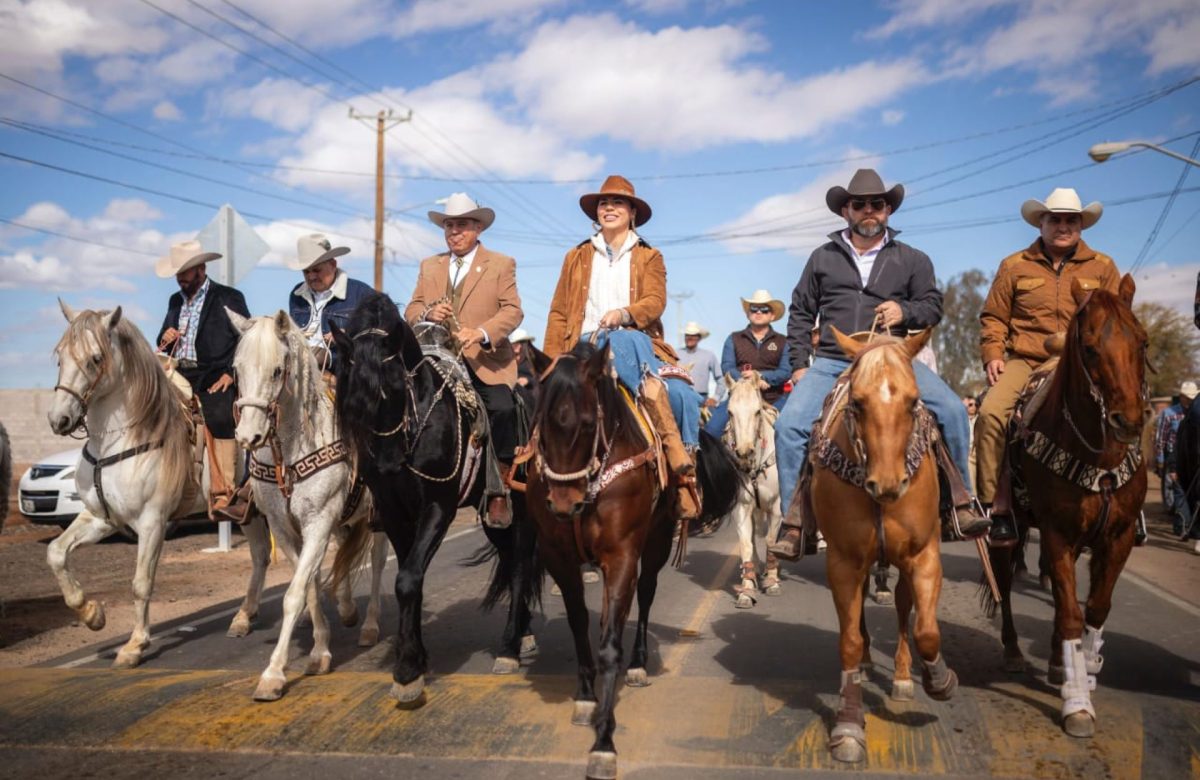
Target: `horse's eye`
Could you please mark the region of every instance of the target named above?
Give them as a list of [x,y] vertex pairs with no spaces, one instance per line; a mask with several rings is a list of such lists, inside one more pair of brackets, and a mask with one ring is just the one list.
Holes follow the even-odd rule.
[[278,380],[282,375],[283,371],[282,372],[282,367],[278,367],[274,370],[273,377]]
[[94,365],[98,366],[103,362],[103,357],[100,353],[92,356],[91,361]]

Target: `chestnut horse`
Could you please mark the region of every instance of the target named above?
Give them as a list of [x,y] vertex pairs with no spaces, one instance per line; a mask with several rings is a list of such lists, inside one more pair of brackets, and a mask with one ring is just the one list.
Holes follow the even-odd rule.
[[[582,341],[569,353],[559,356],[549,368],[541,358],[534,365],[544,377],[534,431],[526,498],[529,513],[537,523],[538,555],[562,592],[579,668],[572,724],[594,726],[596,738],[589,755],[588,778],[616,778],[617,761],[614,744],[616,683],[623,655],[623,632],[636,588],[638,603],[636,632],[625,684],[638,687],[647,685],[647,622],[657,586],[657,575],[670,556],[677,514],[675,476],[664,487],[657,470],[654,446],[608,370],[608,351]],[[741,484],[731,452],[718,440],[702,431],[696,471],[702,494],[702,522],[719,519],[731,510]],[[595,561],[603,574],[604,587],[598,665],[591,649],[581,564]]]
[[[1061,685],[1063,729],[1073,737],[1093,736],[1096,716],[1089,694],[1103,663],[1101,634],[1111,608],[1112,591],[1134,544],[1137,521],[1147,490],[1147,476],[1139,445],[1147,398],[1145,375],[1148,335],[1130,309],[1136,286],[1129,274],[1122,278],[1117,295],[1100,289],[1088,293],[1074,280],[1070,289],[1078,307],[1068,326],[1063,351],[1043,401],[1031,415],[1009,429],[1009,467],[1022,484],[1028,501],[1013,501],[1014,518],[1023,533],[1029,526],[1040,528],[1041,556],[1051,580],[1056,613],[1050,651],[1050,682]],[[1024,670],[1009,598],[1016,561],[1011,549],[992,548],[991,555],[1001,593],[1002,637],[1006,669]],[[1083,615],[1078,604],[1075,565],[1084,547],[1091,549],[1089,593]],[[989,612],[996,606],[985,593]]]
[[827,545],[827,575],[840,624],[841,702],[829,745],[835,760],[855,763],[865,758],[865,720],[860,668],[871,663],[863,598],[871,564],[892,565],[900,571],[895,596],[899,633],[891,698],[912,700],[914,692],[908,636],[910,611],[916,605],[915,639],[922,666],[923,689],[934,699],[950,699],[958,680],[942,658],[936,612],[942,583],[938,477],[932,442],[937,423],[921,403],[911,361],[930,338],[927,330],[903,340],[877,336],[866,344],[834,330],[840,348],[853,360],[846,383],[835,388],[810,446],[812,509]]

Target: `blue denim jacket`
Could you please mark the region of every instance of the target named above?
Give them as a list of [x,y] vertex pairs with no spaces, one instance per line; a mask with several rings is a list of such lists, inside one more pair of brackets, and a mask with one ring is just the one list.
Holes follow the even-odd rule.
[[[372,292],[371,288],[363,282],[352,279],[343,271],[339,269],[332,286],[333,297],[323,309],[321,323],[321,333],[325,334],[330,332],[330,323],[334,321],[340,328],[345,329],[354,310],[364,298]],[[294,288],[289,297],[289,313],[294,322],[303,329],[307,326],[312,315],[312,293],[304,282]],[[336,350],[332,356],[334,361],[330,369],[336,364]]]

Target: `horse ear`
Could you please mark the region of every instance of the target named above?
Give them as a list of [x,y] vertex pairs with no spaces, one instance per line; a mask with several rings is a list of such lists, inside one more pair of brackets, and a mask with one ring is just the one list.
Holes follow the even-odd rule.
[[235,328],[241,333],[246,333],[252,326],[252,322],[250,318],[244,317],[237,312],[232,310],[228,307],[223,308],[229,320]]
[[1087,291],[1082,286],[1077,278],[1073,278],[1070,287],[1070,291],[1073,299],[1077,307],[1082,304],[1087,295]]
[[349,354],[352,349],[352,342],[350,338],[340,326],[335,322],[330,320],[330,332],[337,350],[340,354]]
[[725,384],[728,390],[732,390],[737,381],[731,373],[726,372],[723,376]]
[[525,348],[529,353],[531,364],[534,370],[535,375],[539,376],[543,376],[553,362],[552,358],[537,348],[531,343],[527,343]]
[[69,323],[74,321],[78,315],[73,309],[60,298],[58,299],[63,315]]
[[589,357],[584,367],[584,377],[591,381],[597,381],[604,377],[607,369],[608,361],[608,348],[605,347],[594,350],[593,354]]
[[847,336],[834,326],[830,327],[837,343],[844,353],[852,359],[857,357],[863,350],[865,345]]
[[122,308],[118,306],[106,316],[103,321],[104,328],[107,330],[112,330],[118,325],[122,317]]
[[910,359],[917,356],[927,344],[932,334],[932,329],[927,328],[917,333],[907,337],[904,341],[904,348]]
[[1132,306],[1132,302],[1136,289],[1136,285],[1134,279],[1131,274],[1126,273],[1122,278],[1119,287],[1118,294],[1122,301],[1128,306]]
[[387,348],[390,354],[398,354],[402,348],[404,343],[405,331],[407,327],[406,323],[402,320],[398,320],[388,331],[388,336],[386,340]]
[[278,334],[281,338],[286,336],[290,329],[291,325],[291,319],[287,312],[280,309],[273,319]]

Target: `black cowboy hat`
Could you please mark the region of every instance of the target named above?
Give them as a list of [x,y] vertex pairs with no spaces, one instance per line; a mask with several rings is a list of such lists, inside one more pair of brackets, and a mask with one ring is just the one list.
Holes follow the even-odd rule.
[[848,187],[834,186],[827,191],[826,202],[831,211],[840,216],[848,200],[859,197],[880,196],[884,198],[893,213],[898,210],[904,198],[905,190],[903,184],[896,184],[890,190],[886,189],[883,181],[874,169],[858,169],[852,178]]

